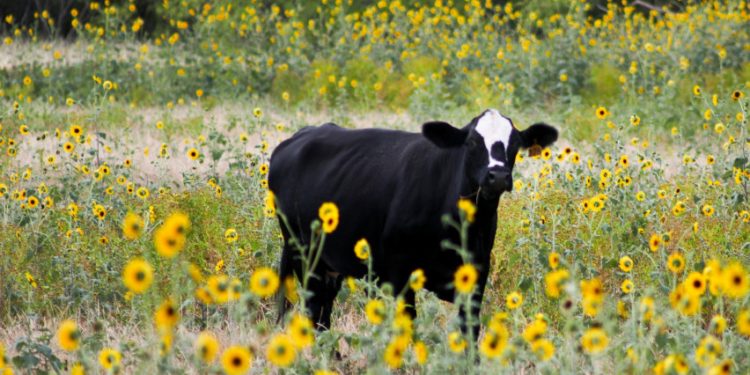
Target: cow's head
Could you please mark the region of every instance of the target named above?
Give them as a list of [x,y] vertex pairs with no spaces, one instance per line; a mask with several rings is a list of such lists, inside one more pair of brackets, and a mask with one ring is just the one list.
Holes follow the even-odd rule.
[[522,131],[517,130],[510,119],[503,116],[497,110],[489,109],[474,119],[467,125],[460,129],[447,123],[438,121],[425,123],[422,130],[423,135],[438,147],[445,148],[457,148],[462,147],[465,151],[465,169],[468,177],[474,186],[478,186],[485,195],[498,195],[506,191],[511,191],[513,185],[512,172],[518,150],[537,146],[545,147],[550,145],[557,140],[558,134],[557,130],[553,127],[543,123],[537,123]]

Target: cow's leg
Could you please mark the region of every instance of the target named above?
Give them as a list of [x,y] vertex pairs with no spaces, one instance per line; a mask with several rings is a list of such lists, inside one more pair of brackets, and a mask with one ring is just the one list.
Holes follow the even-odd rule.
[[330,275],[322,269],[321,272],[317,273],[308,280],[308,290],[312,294],[305,300],[311,317],[314,322],[317,329],[322,330],[328,330],[331,325],[331,316],[333,304],[341,285],[341,277]]
[[[288,242],[285,236],[285,243],[283,247],[280,263],[279,272],[282,284],[277,296],[278,312],[277,322],[281,322],[283,319],[288,309],[291,308],[291,304],[287,297],[287,293],[285,280],[288,278],[295,278],[296,276],[301,274],[301,265],[295,254],[296,250]],[[283,229],[282,232],[286,233]]]
[[409,254],[403,250],[395,250],[393,255],[386,261],[388,267],[385,273],[384,282],[390,283],[393,288],[393,293],[396,295],[402,294],[406,306],[405,311],[412,319],[416,317],[415,292],[409,286],[410,277],[412,272],[416,269],[414,260],[407,256],[401,254]]

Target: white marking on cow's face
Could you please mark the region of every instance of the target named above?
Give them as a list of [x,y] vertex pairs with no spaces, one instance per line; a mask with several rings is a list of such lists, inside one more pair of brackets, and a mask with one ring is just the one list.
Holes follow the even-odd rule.
[[488,153],[489,163],[488,167],[496,166],[505,166],[505,162],[496,160],[492,158],[491,149],[494,144],[499,141],[503,143],[507,155],[510,138],[513,130],[513,126],[510,120],[501,115],[496,109],[490,109],[485,112],[478,121],[475,129],[483,138]]

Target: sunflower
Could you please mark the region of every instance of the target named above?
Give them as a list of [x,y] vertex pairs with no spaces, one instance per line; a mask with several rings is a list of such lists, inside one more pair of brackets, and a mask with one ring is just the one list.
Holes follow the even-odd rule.
[[237,279],[236,277],[231,279],[229,286],[229,299],[230,301],[234,301],[239,300],[240,297],[242,293],[243,287],[242,281],[238,278]]
[[426,345],[421,341],[417,341],[413,344],[413,348],[415,359],[419,365],[423,365],[427,362],[428,354],[428,350]]
[[556,269],[557,269],[560,263],[560,254],[554,251],[549,253],[548,258],[548,263],[551,269],[555,270]]
[[471,264],[464,264],[458,268],[454,275],[454,284],[457,291],[461,293],[467,294],[472,292],[477,279],[478,275],[476,268]]
[[600,328],[590,328],[585,332],[581,338],[581,344],[585,352],[589,354],[595,354],[603,352],[608,347],[609,340],[604,330]]
[[384,352],[384,360],[387,366],[392,369],[396,369],[400,368],[403,362],[404,356],[408,348],[409,340],[399,337],[397,337],[388,344]]
[[252,356],[250,352],[247,348],[238,346],[231,346],[222,353],[221,361],[224,372],[228,375],[241,375],[247,373],[252,364]]
[[700,96],[701,94],[701,90],[700,86],[696,85],[694,85],[692,89],[693,94],[696,96]]
[[701,209],[702,214],[708,217],[710,217],[714,214],[715,210],[713,206],[709,204],[704,204]]
[[265,175],[268,173],[269,168],[269,164],[267,163],[262,163],[258,168],[259,173],[264,176]]
[[561,269],[559,270],[551,271],[545,275],[545,291],[548,297],[554,298],[558,298],[560,296],[562,288],[562,283],[569,278],[569,272],[565,269]]
[[69,129],[69,133],[72,137],[77,139],[79,137],[83,134],[83,128],[79,125],[74,125],[76,124],[72,125],[71,125]]
[[622,292],[626,294],[630,294],[633,290],[634,289],[634,285],[633,281],[629,279],[625,279],[621,284],[621,288]]
[[530,344],[542,338],[545,333],[547,329],[547,323],[543,320],[537,319],[525,326],[522,336],[526,342]]
[[[285,298],[292,303],[296,303],[298,301],[299,297],[297,290],[297,286],[296,281],[294,276],[290,275],[284,279],[284,290]],[[347,280],[352,278],[350,276]]]
[[709,375],[727,375],[731,374],[731,372],[733,365],[733,361],[730,359],[726,359],[718,364],[710,368],[708,372]]
[[190,148],[187,152],[187,156],[192,160],[196,160],[200,157],[200,153],[197,149],[193,148]]
[[264,212],[267,217],[274,217],[276,214],[276,206],[275,197],[274,193],[270,190],[266,191],[266,196],[264,202],[265,203],[264,208]]
[[85,375],[85,367],[80,363],[76,363],[71,366],[70,373],[72,375]]
[[262,298],[267,298],[274,294],[278,288],[281,281],[275,271],[267,267],[260,267],[254,271],[250,279],[250,289],[252,293]]
[[415,292],[420,291],[424,286],[425,281],[426,283],[426,278],[422,269],[415,269],[411,274],[409,280],[409,285],[411,289]]
[[723,353],[722,344],[716,337],[709,335],[700,340],[699,346],[695,353],[696,362],[702,367],[705,368],[714,364]]
[[648,243],[649,243],[649,247],[652,252],[656,252],[662,244],[663,240],[662,236],[658,234],[655,233],[651,235],[651,236]]
[[144,200],[148,198],[150,195],[150,194],[149,190],[145,187],[139,187],[136,192],[136,194],[139,198]]
[[685,290],[688,293],[700,296],[704,294],[706,290],[706,282],[705,277],[702,273],[694,271],[690,273],[684,282]]
[[339,221],[339,212],[338,208],[334,203],[330,202],[325,202],[320,206],[319,211],[319,216],[321,220],[323,232],[329,234],[333,232],[337,228]]
[[465,349],[467,347],[467,343],[460,332],[456,331],[452,331],[448,336],[448,341],[450,350],[455,353],[462,353]]
[[385,303],[381,300],[369,300],[365,306],[365,310],[367,319],[371,324],[378,325],[382,323],[385,318]]
[[584,299],[602,300],[604,296],[604,289],[601,280],[598,278],[594,278],[589,280],[582,280],[580,283],[581,291]]
[[655,302],[653,298],[649,296],[642,298],[639,303],[638,310],[642,317],[644,321],[649,321],[653,318],[654,312],[654,306]]
[[584,296],[581,301],[581,305],[583,309],[583,312],[586,316],[593,317],[597,316],[603,304],[603,299],[599,298],[595,298],[588,296]]
[[226,230],[224,234],[225,240],[228,243],[232,243],[238,240],[238,236],[237,232],[234,228],[230,228]]
[[489,325],[487,330],[479,346],[480,353],[489,358],[495,358],[501,355],[504,351],[507,345],[509,337],[509,333],[505,325],[498,321],[492,321]]
[[295,347],[302,349],[312,345],[315,339],[313,325],[310,319],[305,316],[299,314],[295,314],[291,321],[288,329],[289,335],[294,343]]
[[713,316],[709,324],[709,330],[713,333],[717,335],[721,335],[724,331],[726,329],[727,323],[726,319],[722,316],[717,314]]
[[125,217],[123,221],[122,228],[123,235],[126,239],[133,240],[138,239],[141,235],[144,228],[144,221],[141,216],[133,213],[129,212]]
[[661,363],[664,369],[664,373],[675,373],[681,375],[687,374],[690,368],[688,363],[682,355],[677,355],[673,354],[666,357]]
[[554,344],[550,341],[546,339],[540,339],[531,344],[531,349],[536,355],[538,359],[544,362],[549,360],[553,357],[555,352],[555,348]]
[[597,118],[603,120],[607,118],[609,114],[608,110],[604,107],[601,106],[597,108],[595,112]]
[[630,122],[632,126],[636,127],[640,124],[641,120],[639,116],[635,115],[632,115],[630,118]]
[[194,296],[195,296],[197,300],[206,305],[210,305],[210,304],[214,303],[214,300],[210,291],[209,291],[208,287],[204,286],[199,286],[201,287],[197,287],[194,291]]
[[225,303],[229,300],[230,296],[230,281],[227,275],[211,275],[208,279],[206,284],[208,292],[212,302],[219,304]]
[[674,216],[679,216],[684,213],[686,209],[686,205],[685,202],[681,201],[677,201],[673,207],[672,212]]
[[361,260],[366,260],[369,258],[370,254],[370,246],[366,239],[362,238],[363,239],[358,240],[355,245],[354,248],[354,252],[356,257]]
[[396,316],[393,321],[394,334],[397,336],[406,338],[410,340],[412,336],[413,332],[413,322],[410,315],[405,312],[406,305],[400,297],[397,302],[398,303]]
[[275,365],[282,368],[289,367],[294,361],[296,357],[296,349],[291,338],[285,334],[276,334],[270,341],[267,348],[266,353],[268,360]]
[[722,291],[728,296],[732,298],[743,298],[750,290],[750,280],[743,266],[739,263],[735,262],[727,266],[721,271],[722,283]]
[[33,196],[29,196],[27,200],[27,207],[30,209],[32,209],[38,206],[39,202],[39,200],[37,197]]
[[461,198],[458,202],[457,206],[462,215],[462,217],[466,219],[469,223],[473,223],[476,212],[476,207],[473,202],[465,198]]
[[217,339],[212,333],[208,332],[201,332],[197,338],[194,344],[195,352],[197,357],[201,359],[205,363],[209,364],[214,361],[218,352],[219,344]]
[[742,91],[736,90],[732,92],[731,97],[732,100],[737,101],[743,97],[744,95],[744,93]]
[[171,299],[167,299],[158,307],[154,314],[154,321],[156,326],[161,330],[167,331],[171,329],[176,326],[180,319],[180,314],[174,303]]
[[672,308],[684,315],[689,316],[695,315],[700,309],[700,298],[698,295],[690,294],[686,291],[684,284],[680,284],[670,293],[669,298]]
[[631,271],[634,265],[634,263],[632,259],[628,256],[624,256],[620,258],[619,263],[619,267],[622,271],[627,273]]
[[506,297],[506,304],[510,310],[513,310],[521,306],[523,302],[523,297],[521,293],[517,292],[511,292],[513,293],[509,293]]
[[624,301],[622,300],[618,300],[617,305],[617,312],[620,317],[624,319],[628,319],[630,315],[630,311],[628,307]]
[[151,284],[153,280],[153,268],[148,262],[142,259],[133,259],[124,267],[122,274],[122,279],[124,284],[131,292],[139,294],[145,292]]
[[671,273],[677,274],[682,273],[685,267],[685,260],[682,254],[678,252],[674,252],[670,254],[667,260],[667,266]]
[[71,320],[64,320],[61,324],[57,332],[58,342],[59,346],[64,350],[71,352],[77,350],[80,344],[80,332],[75,322]]
[[174,213],[167,218],[162,226],[166,231],[176,235],[180,235],[185,236],[190,227],[190,221],[187,215],[186,216],[184,213],[178,212]]
[[113,348],[103,348],[99,353],[98,357],[99,363],[101,367],[108,371],[119,366],[121,361],[121,353]]
[[185,244],[185,236],[175,233],[173,229],[166,226],[166,224],[156,230],[154,237],[154,243],[157,253],[163,257],[168,258],[173,258],[182,250]]

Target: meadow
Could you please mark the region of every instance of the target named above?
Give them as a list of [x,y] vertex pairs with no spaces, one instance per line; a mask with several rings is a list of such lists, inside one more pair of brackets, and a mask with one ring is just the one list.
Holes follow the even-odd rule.
[[[659,8],[643,2],[565,1],[496,2],[475,0],[426,2],[327,0],[284,6],[250,0],[208,2],[193,0],[155,2],[156,28],[139,17],[136,1],[87,1],[58,18],[39,10],[30,21],[0,13],[0,374],[197,373],[203,374],[504,373],[744,374],[750,372],[750,141],[748,130],[750,78],[750,8],[745,1],[691,1]],[[423,122],[440,119],[461,127],[487,108],[497,108],[522,129],[539,120],[558,126],[561,140],[538,155],[518,154],[513,192],[502,197],[479,338],[464,337],[456,313],[465,306],[464,294],[452,305],[423,290],[417,271],[410,286],[417,292],[417,318],[405,316],[399,294],[368,279],[347,279],[334,307],[332,330],[316,331],[299,304],[303,284],[277,277],[281,243],[273,198],[267,189],[268,158],[276,145],[302,127],[331,121],[350,128],[376,127],[418,131]],[[277,293],[295,304],[279,324],[276,317]],[[473,287],[457,280],[456,287],[470,293]]]

